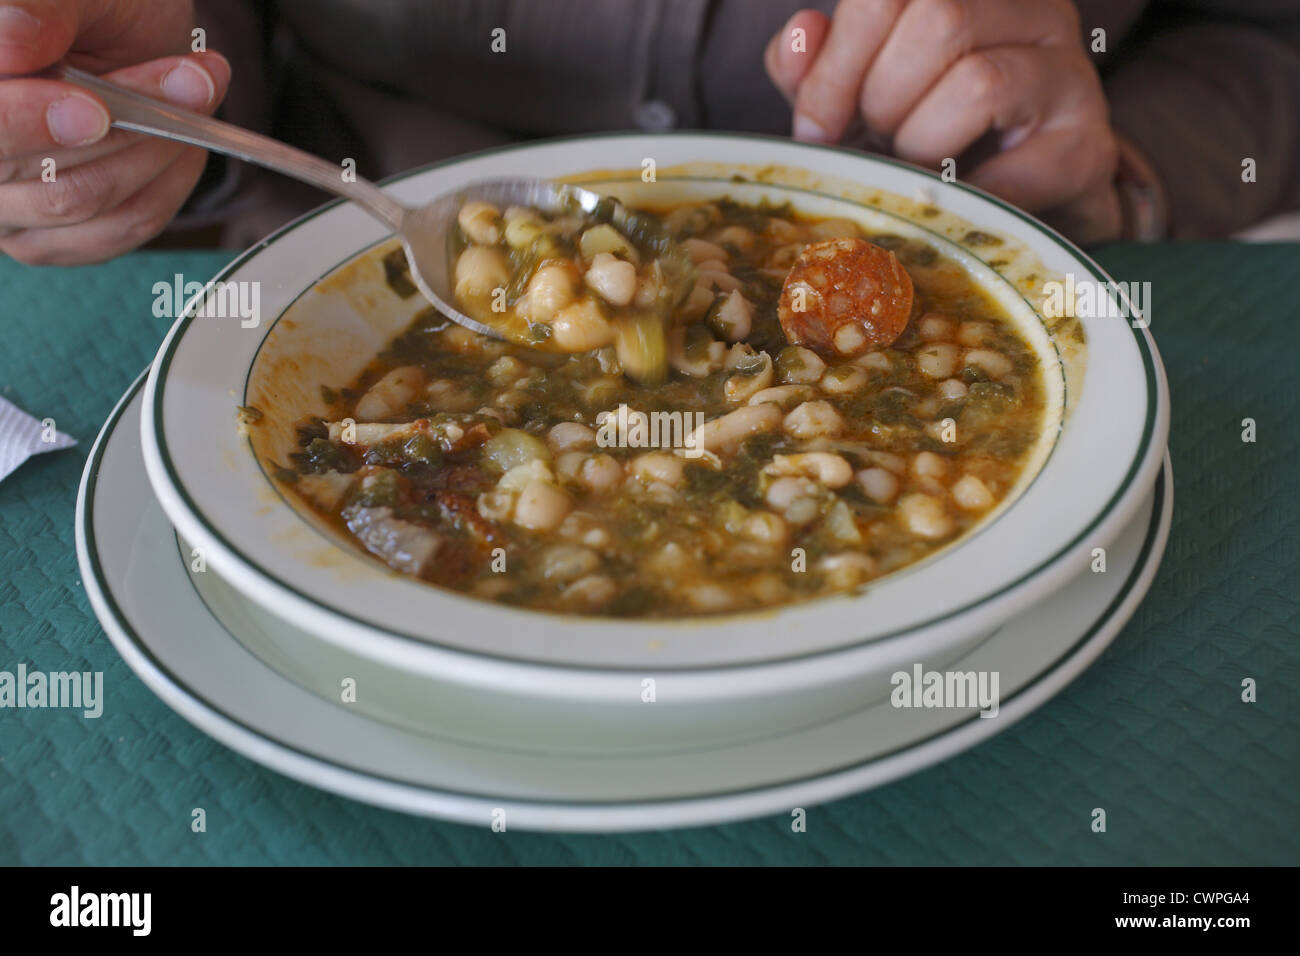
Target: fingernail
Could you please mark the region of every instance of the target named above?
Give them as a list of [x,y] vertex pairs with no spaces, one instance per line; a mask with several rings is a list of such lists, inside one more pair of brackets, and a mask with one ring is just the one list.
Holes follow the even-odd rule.
[[37,18],[22,8],[10,6],[0,6],[0,46],[17,47],[33,47],[39,38],[41,23]]
[[817,123],[805,115],[796,114],[793,121],[793,137],[798,140],[814,142],[827,142],[829,137],[825,130]]
[[201,68],[187,60],[181,62],[164,76],[161,86],[164,96],[170,101],[182,106],[201,107],[208,106],[215,94],[215,84],[211,77]]
[[97,102],[81,94],[72,93],[51,104],[47,110],[47,125],[54,140],[62,145],[69,146],[80,145],[98,140],[106,134],[110,125],[109,115]]

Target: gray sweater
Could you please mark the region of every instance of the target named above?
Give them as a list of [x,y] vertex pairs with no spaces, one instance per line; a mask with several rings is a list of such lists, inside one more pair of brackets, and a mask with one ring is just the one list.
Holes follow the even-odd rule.
[[[788,134],[791,110],[764,74],[761,54],[768,40],[797,9],[809,6],[832,12],[832,0],[258,0],[197,0],[199,23],[208,30],[208,45],[230,57],[235,73],[222,115],[332,158],[355,157],[360,174],[376,178],[465,151],[531,137],[614,129],[703,128]],[[1115,128],[1140,147],[1160,176],[1169,200],[1171,235],[1181,238],[1223,236],[1270,214],[1300,208],[1300,0],[1076,0],[1086,43],[1098,28],[1106,30],[1106,53],[1093,55],[1106,84]],[[323,199],[321,194],[233,163],[214,162],[183,219],[220,222],[225,244],[244,245]],[[1242,162],[1256,160],[1256,182],[1242,182]],[[493,51],[494,30],[504,30],[505,52]]]

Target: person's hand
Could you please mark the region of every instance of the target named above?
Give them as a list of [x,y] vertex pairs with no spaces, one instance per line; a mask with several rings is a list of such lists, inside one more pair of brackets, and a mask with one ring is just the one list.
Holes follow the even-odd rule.
[[[764,59],[769,76],[793,105],[795,139],[836,144],[859,117],[870,132],[892,140],[892,152],[901,158],[937,169],[954,159],[958,177],[1047,218],[1077,241],[1092,242],[1119,236],[1122,210],[1113,181],[1118,157],[1102,85],[1083,47],[1077,12],[1071,0],[840,0],[831,19],[813,10],[799,11],[769,43]],[[963,153],[991,131],[997,138],[997,154],[963,168]],[[796,52],[793,37],[802,28],[805,52]]]
[[[100,98],[70,85],[48,79],[4,78],[0,80],[0,252],[29,264],[77,264],[101,261],[133,249],[161,232],[184,202],[203,171],[206,155],[204,150],[109,128],[109,114]],[[33,73],[65,58],[72,65],[149,96],[197,111],[212,112],[224,96],[231,75],[228,63],[218,53],[190,53],[193,12],[190,0],[0,0],[0,76]],[[42,178],[53,159],[53,182]]]

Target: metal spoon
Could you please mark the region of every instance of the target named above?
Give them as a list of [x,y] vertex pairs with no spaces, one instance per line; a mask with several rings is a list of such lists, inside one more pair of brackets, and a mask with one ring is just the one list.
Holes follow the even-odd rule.
[[500,207],[515,204],[544,210],[595,213],[603,197],[589,190],[534,178],[496,179],[467,184],[420,207],[404,207],[369,180],[344,181],[340,166],[263,135],[147,97],[61,63],[38,75],[64,81],[97,94],[106,104],[115,127],[187,143],[263,166],[353,201],[393,231],[402,241],[415,285],[438,310],[457,323],[481,334],[549,351],[547,343],[525,335],[524,328],[493,328],[462,313],[452,305],[451,244],[459,208],[468,200],[484,200]]

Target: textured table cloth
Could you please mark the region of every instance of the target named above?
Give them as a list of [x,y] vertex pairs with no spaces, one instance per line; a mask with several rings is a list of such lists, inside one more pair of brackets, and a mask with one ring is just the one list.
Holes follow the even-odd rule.
[[[1131,622],[1095,666],[1032,716],[959,757],[891,785],[809,810],[806,833],[793,833],[787,815],[716,827],[607,836],[498,833],[375,809],[292,781],[215,743],[164,706],[121,661],[90,610],[79,577],[72,539],[76,490],[87,452],[113,404],[151,357],[170,323],[152,316],[152,283],[181,272],[187,280],[210,278],[230,256],[214,253],[141,253],[100,267],[36,270],[0,260],[0,389],[13,403],[79,439],[80,447],[33,458],[0,485],[0,670],[104,671],[105,713],[94,721],[73,710],[0,708],[0,864],[426,864],[449,863],[1276,864],[1300,862],[1300,519],[1300,246],[1207,244],[1108,247],[1098,256],[1115,278],[1153,283],[1152,329],[1168,370],[1173,399],[1174,525],[1155,586]],[[1107,833],[1090,830],[1093,807],[1107,808]],[[194,806],[207,809],[206,833],[189,828]],[[1257,442],[1241,441],[1243,417],[1257,422]],[[1257,703],[1241,702],[1241,683],[1257,681]]]

